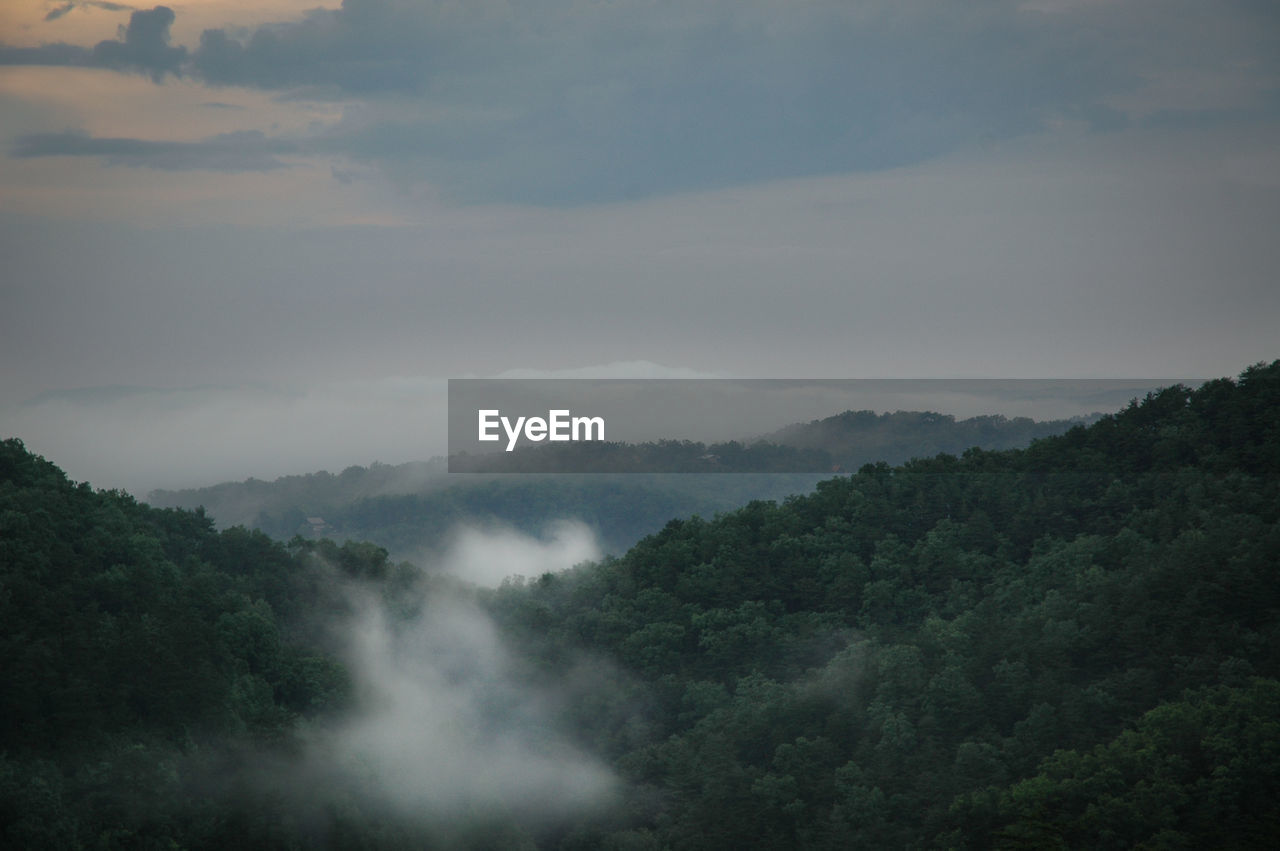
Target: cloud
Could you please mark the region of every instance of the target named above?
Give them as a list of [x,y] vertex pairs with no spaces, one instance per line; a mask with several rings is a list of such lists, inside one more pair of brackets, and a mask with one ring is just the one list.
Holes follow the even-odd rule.
[[[420,5],[402,0],[364,0],[256,30],[244,41],[223,30],[206,30],[193,57],[194,71],[209,82],[275,88],[309,88],[365,96],[397,94],[396,102],[357,109],[327,138],[330,150],[386,168],[400,183],[429,183],[462,200],[512,200],[559,206],[836,172],[876,170],[915,163],[975,145],[1040,132],[1065,121],[1102,131],[1125,127],[1131,116],[1111,101],[1137,93],[1170,63],[1164,43],[1204,30],[1193,7],[1075,5],[1046,14],[1009,1],[976,4],[811,2],[798,11],[793,3],[704,0],[659,12],[640,0],[590,4],[568,0],[539,4]],[[1264,13],[1237,4],[1207,31],[1214,49],[1179,53],[1180,68],[1237,74],[1233,87],[1275,78],[1276,61],[1250,29]]]
[[214,85],[241,85],[272,89],[294,87],[330,87],[347,92],[417,92],[423,89],[436,56],[430,29],[431,7],[375,0],[371,2],[346,3],[338,10],[315,9],[298,21],[260,26],[243,42],[225,29],[204,30],[192,58],[194,74]]
[[75,8],[75,2],[69,2],[62,6],[57,7],[48,12],[44,19],[46,21],[51,21],[56,20]]
[[[336,829],[353,817],[376,823],[383,836],[408,837],[434,848],[535,847],[530,837],[561,829],[566,820],[620,805],[623,783],[600,759],[576,743],[573,719],[581,713],[579,702],[611,689],[615,695],[624,675],[607,662],[581,657],[555,672],[543,671],[507,643],[494,619],[478,605],[474,595],[449,582],[405,583],[394,592],[338,578],[336,570],[329,587],[335,603],[310,624],[343,659],[354,687],[352,704],[300,730],[298,747],[286,753],[261,749],[241,756],[229,770],[210,774],[203,781],[241,800],[265,799],[314,846],[342,845]],[[612,710],[634,715],[636,706]]]
[[17,47],[0,44],[0,65],[45,66],[62,66],[73,67],[91,65],[92,52],[84,47],[59,42],[46,44],[35,47]]
[[575,747],[561,727],[559,701],[551,689],[533,685],[503,643],[495,623],[468,598],[456,593],[432,592],[415,618],[392,617],[376,599],[354,590],[356,613],[346,628],[348,666],[357,684],[360,700],[353,716],[315,736],[308,755],[308,777],[321,780],[321,789],[356,788],[361,796],[388,807],[400,817],[420,821],[463,822],[497,815],[546,824],[568,814],[611,802],[618,782],[602,763]]
[[446,454],[445,380],[424,378],[386,378],[375,382],[329,383],[304,389],[255,386],[213,386],[167,389],[126,386],[44,394],[0,415],[0,434],[22,437],[33,450],[49,456],[73,477],[101,487],[126,488],[142,498],[150,489],[196,486],[254,476],[264,478],[382,461],[398,463]]
[[[403,180],[435,184],[462,200],[513,200],[555,205],[610,200],[839,171],[880,169],[912,163],[989,138],[1002,138],[1038,131],[1054,112],[1099,98],[1116,75],[1114,57],[1093,57],[1090,71],[1063,74],[1067,50],[1059,34],[1043,33],[992,14],[964,32],[955,12],[908,18],[888,9],[854,15],[840,5],[820,3],[792,19],[776,4],[699,3],[666,18],[632,2],[587,7],[567,2],[497,14],[487,6],[437,20],[434,11],[411,15],[403,4],[370,1],[311,16],[296,25],[260,30],[242,44],[221,31],[206,32],[193,64],[206,80],[260,86],[326,86],[350,93],[393,92],[418,96],[411,101],[356,111],[328,137],[333,151],[382,166]],[[941,42],[946,50],[920,52],[915,43]]]
[[715,374],[682,367],[670,367],[650,361],[639,360],[580,367],[572,367],[560,369],[538,369],[525,367],[506,370],[492,377],[503,379],[562,379],[585,378],[646,379],[691,379],[724,377]]
[[452,542],[436,568],[442,572],[481,586],[495,587],[505,579],[514,576],[532,578],[571,567],[581,562],[599,559],[601,552],[592,531],[580,522],[567,521],[550,527],[547,540],[539,540],[510,529],[481,529],[467,526],[454,531]]
[[[284,91],[295,97],[348,99],[344,121],[315,137],[313,151],[381,169],[398,185],[431,187],[434,193],[462,201],[512,201],[557,206],[613,201],[805,176],[885,169],[918,163],[953,152],[1071,125],[1106,133],[1139,123],[1158,110],[1189,109],[1212,123],[1216,108],[1275,118],[1280,70],[1269,34],[1275,32],[1275,13],[1254,2],[1216,3],[1211,13],[1194,3],[1030,4],[1008,0],[973,3],[811,1],[801,7],[778,0],[701,0],[658,10],[648,0],[432,3],[403,0],[346,0],[339,9],[313,9],[300,18],[251,29],[206,29],[193,49],[168,46],[173,12],[164,6],[134,13],[122,39],[100,42],[87,57],[63,45],[0,53],[0,61],[90,64],[150,74],[156,80],[181,73],[211,83]],[[1198,102],[1196,92],[1213,92],[1212,103]]]
[[[167,75],[180,75],[188,58],[187,48],[169,46],[170,30],[176,16],[171,8],[156,5],[152,10],[133,10],[127,27],[120,27],[119,39],[99,41],[92,49],[64,43],[49,43],[34,47],[16,47],[0,44],[0,65],[18,65],[96,67],[146,74],[158,83]],[[62,17],[78,5],[98,7],[111,11],[127,11],[132,7],[106,2],[68,3],[51,11],[45,20],[52,21]]]
[[49,157],[102,157],[108,165],[143,167],[165,170],[252,171],[266,171],[286,166],[279,156],[297,152],[296,146],[284,140],[272,139],[257,131],[240,131],[215,136],[196,142],[156,141],[128,138],[103,138],[77,132],[30,134],[18,137],[10,151],[11,156],[22,158]]
[[58,20],[77,7],[82,8],[97,8],[112,12],[135,11],[132,6],[99,0],[70,0],[63,5],[56,7],[48,12],[43,20],[47,22]]
[[167,73],[178,74],[187,57],[186,47],[169,47],[170,28],[176,18],[173,10],[164,6],[157,6],[150,10],[133,12],[121,40],[103,40],[94,47],[92,55],[93,64],[106,68],[145,72],[158,82]]

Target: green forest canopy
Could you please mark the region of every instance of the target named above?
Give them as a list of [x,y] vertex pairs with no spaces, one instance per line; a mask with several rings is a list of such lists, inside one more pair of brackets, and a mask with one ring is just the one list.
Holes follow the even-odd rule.
[[[126,495],[75,484],[13,439],[0,444],[0,631],[7,674],[0,689],[0,844],[16,847],[424,847],[655,848],[1044,847],[1273,847],[1280,829],[1280,393],[1280,361],[1196,388],[1169,387],[1091,425],[1014,450],[872,465],[779,503],[755,502],[712,519],[674,519],[621,556],[489,589],[460,589],[406,564],[396,565],[375,545],[294,539],[288,546],[239,527],[218,532],[205,514],[144,506]],[[249,782],[265,758],[287,766],[311,731],[362,710],[331,628],[347,615],[351,582],[377,590],[394,616],[409,622],[433,596],[464,594],[487,610],[525,677],[566,694],[559,709],[581,745],[611,766],[623,789],[614,805],[549,822],[500,812],[421,820],[397,817],[354,789],[324,788],[304,806]],[[588,658],[598,675],[574,677]]]

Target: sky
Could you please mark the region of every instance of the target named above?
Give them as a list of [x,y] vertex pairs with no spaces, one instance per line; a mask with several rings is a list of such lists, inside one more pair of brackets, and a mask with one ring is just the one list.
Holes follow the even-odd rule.
[[1219,377],[1280,356],[1280,6],[1263,0],[1060,0],[947,2],[827,0],[194,0],[165,7],[84,0],[4,0],[0,27],[0,437],[16,436],[79,479],[134,491],[426,458],[438,451],[446,377],[566,375],[883,378]]

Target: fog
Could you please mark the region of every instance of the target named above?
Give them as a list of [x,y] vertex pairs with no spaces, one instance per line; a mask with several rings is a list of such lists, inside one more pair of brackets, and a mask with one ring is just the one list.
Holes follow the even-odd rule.
[[554,523],[548,528],[546,538],[541,540],[508,528],[459,527],[451,536],[451,541],[439,563],[440,571],[480,586],[495,587],[508,577],[517,576],[533,578],[587,561],[600,558],[601,550],[592,530],[578,520]]
[[357,685],[360,709],[351,719],[318,739],[312,758],[331,760],[331,768],[354,775],[369,783],[368,792],[403,816],[448,818],[492,811],[548,820],[605,802],[617,783],[603,765],[571,744],[554,716],[554,697],[527,682],[488,615],[460,596],[430,599],[418,617],[397,623],[382,605],[365,596],[349,629],[348,663]]
[[74,479],[91,481],[95,486],[125,489],[140,497],[155,488],[184,488],[252,477],[264,479],[380,462],[395,463],[424,460],[444,453],[444,380],[392,378],[369,382],[333,382],[304,385],[211,386],[176,389],[117,387],[47,395],[22,405],[6,420],[7,435],[21,437],[30,449],[54,460]]
[[580,527],[566,524],[546,543],[503,532],[487,534],[470,528],[457,535],[460,545],[411,584],[396,591],[333,574],[332,581],[346,613],[333,615],[322,626],[351,674],[354,701],[351,709],[302,729],[303,750],[294,759],[265,753],[249,757],[231,787],[260,795],[283,796],[294,817],[310,825],[317,842],[333,842],[334,817],[351,800],[365,816],[388,820],[420,838],[424,831],[439,843],[471,846],[477,835],[543,830],[570,816],[604,808],[618,800],[619,781],[604,764],[573,741],[565,710],[583,690],[601,687],[591,665],[574,665],[551,682],[528,669],[490,616],[477,603],[475,587],[451,580],[429,580],[424,577],[446,568],[455,572],[500,560],[486,568],[490,576],[566,567],[595,544]]
[[[45,394],[0,413],[0,435],[22,438],[30,449],[53,460],[77,481],[87,480],[99,487],[122,488],[141,498],[154,489],[182,489],[253,478],[265,480],[380,462],[393,465],[445,456],[449,449],[447,381],[441,376],[401,376],[375,380],[203,386],[183,388],[109,387]],[[1004,381],[849,381],[848,392],[816,387],[768,396],[754,392],[737,399],[723,393],[695,403],[637,409],[635,402],[610,419],[609,440],[692,439],[706,441],[748,439],[794,423],[833,415],[845,410],[931,410],[962,417],[991,414],[1051,419],[1115,410],[1151,389],[1180,380],[1195,385],[1195,378],[1158,377],[1134,380]],[[682,368],[643,361],[561,371],[524,370],[500,376],[511,378],[710,378]]]

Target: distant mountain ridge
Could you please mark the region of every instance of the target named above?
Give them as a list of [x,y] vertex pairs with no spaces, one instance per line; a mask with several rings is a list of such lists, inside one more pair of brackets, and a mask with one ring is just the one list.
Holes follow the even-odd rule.
[[940,453],[959,455],[974,446],[988,451],[1025,447],[1034,440],[1062,433],[1077,425],[1087,426],[1104,416],[1098,413],[1064,419],[1039,421],[1026,417],[1007,418],[1001,415],[986,415],[957,420],[954,416],[935,412],[900,411],[879,414],[870,410],[850,410],[827,418],[789,425],[765,436],[763,440],[800,449],[815,449],[825,451],[846,470],[855,470],[864,464],[881,462],[899,464],[911,459],[932,457]]
[[[243,524],[285,541],[296,535],[374,541],[399,558],[414,558],[435,547],[457,522],[509,525],[536,536],[553,521],[573,516],[592,528],[608,551],[620,552],[673,517],[727,511],[755,499],[779,499],[811,489],[817,481],[834,473],[853,472],[866,463],[898,463],[945,453],[957,455],[974,446],[988,450],[1016,448],[1097,419],[1100,415],[1045,421],[989,415],[962,419],[933,411],[884,413],[848,411],[825,419],[793,424],[752,442],[701,443],[686,441],[571,446],[561,459],[563,445],[476,459],[480,471],[486,458],[515,464],[504,469],[518,473],[540,471],[552,455],[551,469],[566,470],[552,475],[448,474],[443,459],[397,465],[352,466],[335,475],[326,471],[283,477],[271,482],[251,479],[195,489],[152,491],[147,502],[159,507],[188,508],[203,506],[222,528]],[[595,474],[620,468],[637,472]]]

